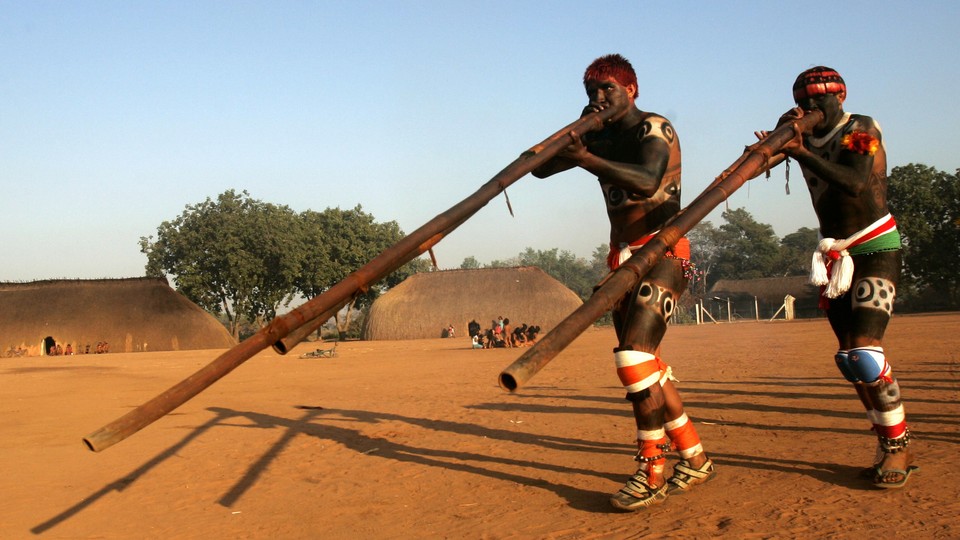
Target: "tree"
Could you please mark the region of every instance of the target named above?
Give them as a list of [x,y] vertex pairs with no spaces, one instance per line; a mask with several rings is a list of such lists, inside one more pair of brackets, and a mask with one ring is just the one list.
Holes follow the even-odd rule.
[[756,222],[750,213],[741,208],[724,211],[721,215],[726,222],[718,228],[719,251],[714,269],[717,279],[752,279],[773,275],[774,267],[778,253],[778,240],[771,226]]
[[691,244],[691,259],[697,270],[697,280],[690,285],[692,294],[705,294],[708,289],[720,279],[749,279],[779,275],[776,270],[780,252],[779,241],[770,225],[756,222],[750,213],[743,208],[724,211],[720,216],[726,221],[718,228],[708,221],[700,222],[687,235]]
[[819,241],[818,229],[802,227],[796,231],[785,236],[780,241],[780,247],[777,262],[774,266],[775,276],[797,276],[809,274],[812,255],[816,249]]
[[934,291],[939,298],[946,300],[948,307],[956,307],[960,302],[960,278],[956,272],[960,264],[960,168],[952,175],[922,164],[907,164],[893,169],[888,179],[888,199],[891,210],[896,219],[902,239],[904,268],[900,289],[910,288]]
[[601,280],[609,271],[607,260],[610,248],[608,244],[604,243],[597,246],[594,250],[589,264],[593,274],[597,280]]
[[[493,260],[486,268],[498,268],[524,266],[533,266],[539,268],[577,294],[581,299],[586,300],[593,293],[593,288],[606,272],[605,263],[607,247],[601,246],[598,250],[603,249],[602,261],[602,267],[598,269],[595,253],[593,262],[577,257],[574,253],[556,248],[549,250],[535,250],[530,247],[516,256],[505,260]],[[470,256],[464,263],[472,259]]]
[[140,249],[147,257],[146,276],[172,276],[177,290],[204,309],[226,317],[229,331],[239,339],[239,328],[244,318],[259,323],[275,317],[278,306],[291,302],[294,280],[300,268],[302,248],[299,222],[295,213],[286,206],[278,206],[251,199],[245,190],[241,195],[230,189],[213,200],[209,198],[197,205],[186,207],[182,214],[172,221],[164,221],[158,229],[156,242],[152,236],[140,238]]
[[477,269],[481,268],[481,265],[477,259],[473,256],[469,256],[464,259],[460,266],[460,269]]
[[[403,238],[404,234],[395,221],[377,223],[372,215],[364,212],[358,204],[354,209],[328,208],[322,212],[306,211],[300,215],[306,244],[301,271],[294,281],[296,290],[307,299],[315,298],[342,280]],[[364,292],[353,298],[335,318],[338,332],[344,337],[350,327],[354,310],[367,308],[385,289],[397,284],[411,274],[429,268],[429,263],[421,259],[414,259]]]
[[696,275],[697,279],[690,284],[691,295],[697,294],[705,295],[708,289],[707,284],[717,280],[711,278],[714,267],[719,259],[721,247],[719,232],[710,221],[701,221],[686,234],[691,246],[691,261],[697,271]]
[[560,250],[556,248],[546,251],[536,250],[529,247],[517,257],[520,266],[536,266],[562,283],[584,300],[589,298],[597,282],[603,277],[603,273],[597,273],[591,263],[567,250]]

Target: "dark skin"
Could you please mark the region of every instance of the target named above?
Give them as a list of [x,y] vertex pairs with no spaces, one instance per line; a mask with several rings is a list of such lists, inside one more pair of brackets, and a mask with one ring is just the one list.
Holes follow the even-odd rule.
[[[844,94],[829,93],[809,96],[798,101],[798,106],[781,116],[780,124],[802,117],[806,112],[818,110],[824,113],[824,119],[815,126],[809,138],[799,134],[782,149],[782,154],[769,164],[774,166],[788,156],[797,160],[807,171],[805,176],[823,237],[846,238],[872,223],[889,212],[886,198],[885,153],[879,152],[874,155],[845,151],[835,153],[832,160],[826,151],[811,149],[810,140],[827,136],[843,117]],[[850,298],[846,295],[831,302],[827,315],[841,349],[847,350],[867,346],[880,346],[888,317],[879,317],[867,310],[850,310]],[[899,253],[894,252],[858,257],[864,262],[855,262],[854,290],[859,279],[872,276],[881,277],[895,284],[899,275],[900,265]],[[886,453],[879,465],[885,472],[880,479],[891,484],[902,479],[902,475],[888,469],[905,469],[914,459],[911,451],[897,453]],[[859,398],[868,409],[875,409],[870,395],[883,389],[869,389],[859,382],[855,387]],[[883,136],[871,122],[863,122],[867,127],[866,132],[878,140]],[[867,266],[871,276],[864,276],[866,257],[872,258]],[[763,138],[767,133],[757,132],[758,137]]]
[[[571,130],[570,134],[571,144],[554,158],[532,172],[540,179],[576,167],[583,168],[596,176],[599,183],[618,187],[628,192],[639,195],[642,199],[620,212],[610,212],[611,243],[629,242],[657,228],[661,223],[650,223],[645,217],[649,215],[651,210],[662,203],[661,186],[670,156],[667,144],[659,139],[651,138],[640,145],[635,163],[608,160],[590,152],[579,134]],[[592,80],[585,82],[589,102],[581,115],[585,115],[612,107],[625,107],[624,112],[611,118],[605,128],[607,136],[615,138],[617,134],[636,127],[646,115],[635,106],[636,85],[623,85],[611,78],[602,81]]]
[[[798,136],[782,149],[784,154],[795,159],[805,167],[820,181],[825,182],[825,186],[809,185],[815,211],[818,217],[822,234],[826,237],[845,238],[889,212],[885,195],[886,189],[886,176],[874,170],[885,171],[885,163],[875,164],[875,159],[885,159],[884,155],[869,155],[852,152],[840,152],[835,160],[829,160],[808,148],[803,138]],[[843,100],[840,94],[820,94],[802,99],[796,108],[786,113],[781,121],[802,117],[805,111],[818,110],[824,112],[824,119],[813,130],[812,137],[824,137],[844,115],[842,106]],[[875,128],[871,127],[866,132],[880,141],[882,136]]]
[[[630,204],[608,207],[612,243],[630,242],[659,228],[662,224],[653,210],[662,206],[665,201],[679,196],[679,170],[675,173],[677,185],[664,186],[671,155],[669,145],[661,139],[651,137],[642,140],[630,162],[607,159],[591,152],[580,135],[570,131],[571,144],[552,159],[532,172],[540,179],[576,167],[592,172],[605,190],[615,187],[631,194]],[[658,354],[660,342],[666,330],[665,316],[659,306],[636,298],[639,286],[622,300],[613,313],[620,347]],[[586,115],[613,107],[623,107],[624,111],[609,120],[601,135],[612,142],[620,135],[638,126],[648,116],[635,105],[637,89],[635,84],[624,85],[613,78],[586,81],[585,88],[589,101],[581,115]],[[667,380],[663,385],[655,384],[644,391],[629,395],[638,429],[653,430],[661,428],[666,420],[674,420],[683,413],[682,401],[673,383]],[[661,287],[679,297],[687,285],[679,262],[673,259],[664,259],[645,276],[644,283]],[[707,455],[701,453],[688,459],[692,467],[699,468],[707,461]],[[654,487],[662,486],[666,479],[661,477]]]

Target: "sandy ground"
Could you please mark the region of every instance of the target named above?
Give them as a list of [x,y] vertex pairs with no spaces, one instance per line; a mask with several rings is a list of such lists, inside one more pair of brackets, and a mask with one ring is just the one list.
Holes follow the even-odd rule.
[[299,359],[318,344],[302,344],[287,357],[263,352],[180,408],[122,442],[97,454],[85,448],[81,438],[172,386],[223,352],[201,351],[0,359],[0,538],[712,538],[960,538],[960,473],[953,460],[960,449],[960,314],[895,317],[885,346],[901,383],[921,469],[902,491],[875,490],[857,473],[872,461],[875,441],[851,387],[841,379],[831,359],[835,348],[825,320],[672,327],[664,343],[663,357],[674,367],[688,410],[719,470],[716,480],[636,515],[614,512],[606,500],[634,470],[634,424],[612,366],[613,330],[591,328],[514,395],[497,386],[498,373],[518,357],[518,350],[470,350],[465,339],[341,343],[337,359]]

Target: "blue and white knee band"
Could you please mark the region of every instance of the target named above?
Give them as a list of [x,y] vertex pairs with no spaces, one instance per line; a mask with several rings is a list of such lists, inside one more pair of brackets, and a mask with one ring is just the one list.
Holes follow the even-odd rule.
[[845,351],[841,350],[837,352],[835,358],[838,368],[846,379],[851,382],[858,382],[873,383],[888,372],[890,368],[885,359],[882,347],[862,347]]

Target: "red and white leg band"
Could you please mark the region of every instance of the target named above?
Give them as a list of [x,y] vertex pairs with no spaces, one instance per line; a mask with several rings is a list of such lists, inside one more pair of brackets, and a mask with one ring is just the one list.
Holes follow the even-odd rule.
[[684,460],[704,452],[696,430],[686,414],[684,412],[681,416],[674,420],[666,422],[664,426],[667,435]]
[[867,412],[867,417],[873,425],[873,429],[880,436],[891,439],[903,437],[907,428],[904,409],[901,405],[890,411],[883,411],[871,410]]
[[636,459],[640,464],[640,469],[647,471],[648,475],[652,482],[658,483],[662,475],[666,459],[665,452],[669,449],[669,445],[664,428],[655,430],[638,430],[637,435],[637,439],[639,450]]
[[639,392],[661,382],[666,367],[661,360],[654,355],[646,352],[629,350],[621,350],[614,353],[618,377],[628,393]]

